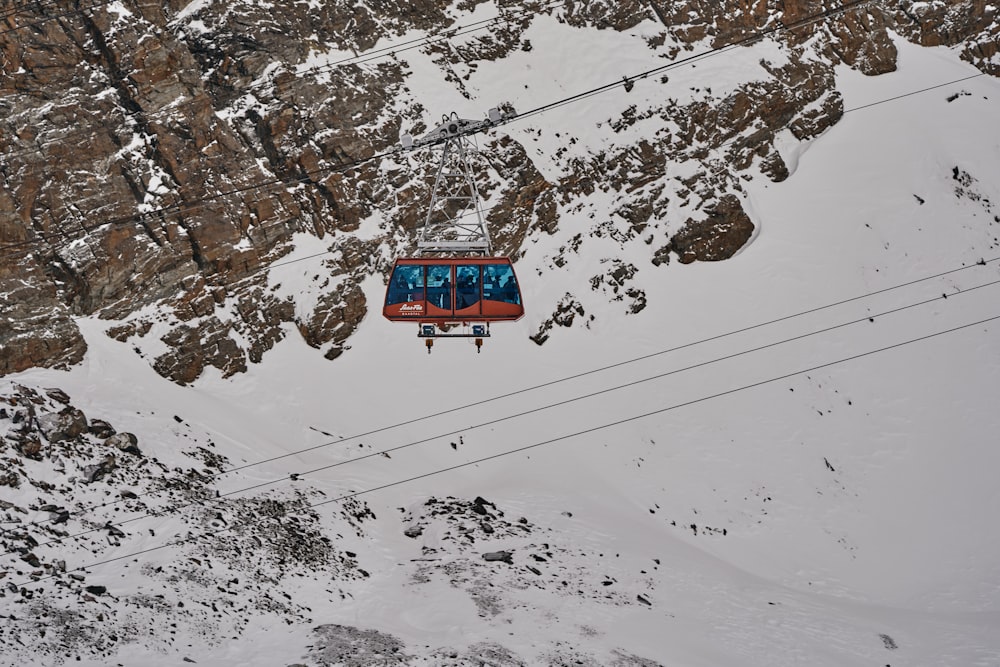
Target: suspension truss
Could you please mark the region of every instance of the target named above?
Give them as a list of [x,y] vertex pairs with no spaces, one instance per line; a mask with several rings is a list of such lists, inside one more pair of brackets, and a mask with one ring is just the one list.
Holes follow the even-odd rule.
[[475,256],[493,254],[492,244],[486,224],[481,200],[470,161],[470,154],[473,149],[469,136],[485,130],[503,120],[502,114],[496,109],[490,109],[488,119],[477,121],[459,118],[455,113],[442,117],[442,123],[416,141],[409,134],[401,137],[402,149],[408,150],[424,146],[440,147],[441,152],[430,201],[425,219],[417,238],[417,255],[452,254]]

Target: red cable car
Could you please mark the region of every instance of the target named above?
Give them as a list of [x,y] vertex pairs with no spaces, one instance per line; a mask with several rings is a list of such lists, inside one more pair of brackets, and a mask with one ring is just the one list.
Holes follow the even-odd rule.
[[501,321],[516,321],[524,315],[524,308],[514,269],[509,258],[481,256],[450,258],[402,258],[396,260],[388,285],[383,315],[391,321],[400,322],[404,321],[437,326],[468,323],[487,323]]
[[[473,121],[458,118],[455,114],[443,117],[443,123],[418,141],[407,135],[401,136],[401,148],[407,150],[422,146],[441,146],[442,154],[439,162],[427,215],[417,240],[417,256],[397,259],[388,282],[383,314],[391,322],[418,322],[418,336],[426,339],[426,347],[430,353],[435,337],[474,338],[478,352],[492,322],[515,321],[524,316],[524,308],[518,283],[510,258],[491,256],[492,246],[481,208],[481,202],[469,159],[467,136],[490,128],[504,118],[498,110],[492,109],[487,120]],[[463,328],[454,331],[456,324]]]

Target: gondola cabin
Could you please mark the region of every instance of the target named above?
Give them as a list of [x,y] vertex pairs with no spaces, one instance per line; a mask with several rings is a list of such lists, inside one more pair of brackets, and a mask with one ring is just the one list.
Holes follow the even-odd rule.
[[482,256],[454,258],[408,258],[396,260],[388,285],[383,313],[386,318],[395,322],[403,321],[439,325],[478,322],[516,321],[524,315],[524,307],[513,267],[509,258]]

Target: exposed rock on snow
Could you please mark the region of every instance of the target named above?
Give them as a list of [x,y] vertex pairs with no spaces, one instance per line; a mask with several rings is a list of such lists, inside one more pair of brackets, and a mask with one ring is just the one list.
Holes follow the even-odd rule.
[[[505,512],[492,503],[479,497],[471,502],[451,497],[440,499],[432,497],[421,506],[403,514],[402,520],[422,526],[420,558],[414,559],[415,569],[411,576],[412,585],[420,586],[435,582],[445,582],[468,595],[481,617],[502,620],[515,614],[527,605],[520,591],[542,591],[547,594],[583,598],[612,606],[638,605],[635,595],[628,595],[627,586],[609,586],[581,565],[592,556],[571,545],[560,543],[560,538],[552,529],[540,527],[526,518],[508,519]],[[490,530],[484,529],[482,520],[484,510],[489,520]],[[507,567],[496,567],[501,562]]]
[[678,254],[680,263],[689,263],[696,260],[703,261],[718,261],[730,258],[734,254],[750,239],[755,226],[744,211],[740,202],[736,197],[730,195],[722,198],[715,206],[705,211],[708,215],[705,219],[697,221],[689,219],[684,226],[671,240],[671,249]]
[[83,412],[75,408],[68,406],[57,413],[48,413],[37,418],[40,430],[51,443],[74,438],[84,432],[87,428],[87,419]]
[[314,628],[313,632],[318,637],[308,657],[311,663],[321,667],[333,666],[352,667],[367,667],[371,665],[407,665],[410,658],[404,651],[404,644],[398,639],[386,633],[375,630],[366,630],[340,625],[325,625]]
[[509,564],[513,564],[512,553],[511,551],[498,551],[494,552],[488,552],[481,554],[484,561],[491,562],[503,562]]
[[567,293],[560,302],[552,316],[541,324],[537,333],[531,336],[532,340],[539,345],[543,344],[549,337],[549,333],[554,326],[560,326],[567,327],[571,326],[577,316],[584,316],[585,312],[582,304],[571,295]]
[[106,439],[104,445],[114,447],[124,452],[136,455],[142,455],[138,447],[138,439],[134,434],[122,432],[114,434]]
[[[304,577],[316,577],[336,596],[338,583],[368,578],[355,553],[340,549],[331,535],[361,534],[374,515],[359,500],[347,501],[323,521],[311,506],[315,492],[303,486],[291,493],[245,498],[218,497],[214,477],[228,466],[226,459],[210,451],[211,443],[185,454],[191,467],[170,466],[140,454],[136,435],[124,432],[101,438],[113,425],[101,419],[88,421],[65,393],[17,385],[0,394],[0,469],[9,500],[0,501],[0,519],[5,527],[0,536],[0,577],[6,580],[0,595],[3,606],[19,612],[10,616],[0,635],[2,654],[12,660],[29,656],[56,664],[80,654],[94,657],[112,654],[122,642],[142,642],[167,653],[181,635],[192,634],[214,643],[241,631],[253,618],[306,619],[309,612],[282,589]],[[119,564],[118,577],[96,581],[86,565],[104,559],[107,549],[142,550],[170,545],[171,556],[159,564],[135,560]],[[164,521],[176,522],[177,528],[162,528]]]

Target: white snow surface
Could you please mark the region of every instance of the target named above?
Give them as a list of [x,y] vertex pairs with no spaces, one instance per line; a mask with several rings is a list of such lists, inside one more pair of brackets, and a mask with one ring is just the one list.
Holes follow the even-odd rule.
[[[289,335],[246,373],[223,379],[209,374],[190,387],[177,387],[105,333],[107,322],[79,321],[90,347],[84,362],[70,371],[33,370],[4,379],[34,387],[62,387],[87,414],[139,435],[144,450],[168,460],[173,414],[211,437],[237,466],[307,449],[219,481],[222,492],[420,442],[390,453],[304,475],[301,481],[332,496],[372,489],[361,495],[378,519],[337,546],[356,553],[368,579],[343,583],[352,599],[329,596],[324,585],[300,584],[295,601],[311,609],[311,623],[273,624],[260,616],[236,639],[189,637],[175,656],[136,642],[121,647],[119,664],[179,664],[178,654],[213,665],[286,665],[301,662],[318,624],[341,624],[391,633],[420,655],[420,647],[459,649],[496,642],[529,664],[544,664],[546,654],[591,656],[593,664],[612,664],[616,649],[666,666],[1000,665],[1000,321],[992,321],[843,362],[834,362],[1000,315],[1000,82],[986,77],[853,112],[810,145],[782,147],[793,175],[780,185],[759,178],[747,184],[747,208],[761,232],[739,256],[721,263],[652,267],[643,251],[590,242],[567,270],[548,271],[543,258],[574,234],[565,217],[557,237],[533,236],[518,270],[529,314],[521,322],[494,328],[480,355],[470,343],[440,340],[429,356],[411,327],[389,323],[379,316],[383,285],[376,278],[365,283],[370,313],[349,342],[350,349],[334,363]],[[417,513],[428,498],[480,496],[546,532],[516,539],[510,535],[470,546],[477,563],[482,551],[513,550],[514,565],[484,563],[495,574],[497,613],[480,614],[470,589],[438,573],[419,584],[414,577],[424,546],[439,546],[441,525],[431,525],[415,540],[403,535],[402,509]],[[850,109],[975,72],[949,49],[924,49],[899,41],[899,71],[878,78],[840,71],[838,85]],[[581,295],[603,259],[615,257],[636,265],[650,305],[636,316],[595,295],[583,304],[593,323],[557,329],[539,347],[528,338],[566,291]],[[514,106],[531,106],[609,80],[582,52],[507,70],[525,83]],[[638,82],[632,97],[601,97],[533,120],[551,152],[557,128],[604,140],[597,126],[629,104],[659,94]],[[558,576],[580,595],[514,576],[540,541],[562,550]],[[87,578],[120,593],[144,586],[138,570],[118,563],[92,567]],[[290,265],[271,277],[284,291],[311,290],[322,259]],[[115,553],[143,550],[169,542],[171,523],[153,518]],[[634,70],[628,36],[596,31],[594,51],[618,52],[614,76]],[[463,100],[429,68],[409,83],[449,109]],[[485,108],[513,86],[483,64],[472,81]],[[721,335],[958,268],[962,271],[731,335]],[[536,49],[564,49],[580,40],[558,39],[558,23],[540,37],[529,34]],[[718,64],[730,56],[752,69],[762,54],[726,54],[699,81],[730,70]],[[953,167],[975,179],[958,195]],[[558,78],[557,65],[574,58],[572,77]],[[169,561],[173,547],[135,558]],[[304,240],[298,255],[307,256],[326,246]],[[926,304],[885,315],[887,311],[935,298]],[[862,321],[823,333],[807,334],[854,320]]]

